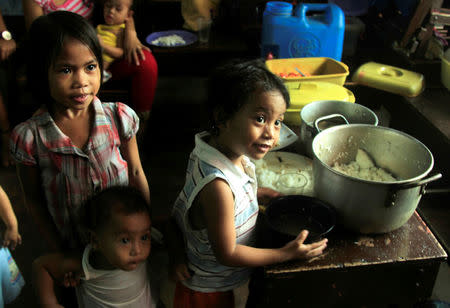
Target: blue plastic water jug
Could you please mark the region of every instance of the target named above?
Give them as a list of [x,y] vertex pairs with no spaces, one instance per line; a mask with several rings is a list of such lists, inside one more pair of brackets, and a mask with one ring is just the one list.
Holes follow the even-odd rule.
[[305,3],[299,4],[295,7],[290,3],[278,1],[267,2],[263,17],[261,55],[265,59],[270,52],[276,58],[328,57],[340,61],[342,54],[345,25],[345,16],[342,10],[337,5],[330,3],[326,4],[318,3]]

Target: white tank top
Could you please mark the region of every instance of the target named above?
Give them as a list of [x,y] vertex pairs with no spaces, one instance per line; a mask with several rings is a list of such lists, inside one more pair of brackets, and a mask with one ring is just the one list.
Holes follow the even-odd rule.
[[79,307],[83,308],[112,307],[141,308],[148,307],[155,308],[150,291],[150,285],[146,262],[142,263],[133,271],[124,271],[119,269],[113,270],[98,270],[93,268],[89,263],[89,257],[92,247],[91,245],[87,245],[84,251],[82,259],[82,264],[84,276],[81,280],[80,284],[76,289]]

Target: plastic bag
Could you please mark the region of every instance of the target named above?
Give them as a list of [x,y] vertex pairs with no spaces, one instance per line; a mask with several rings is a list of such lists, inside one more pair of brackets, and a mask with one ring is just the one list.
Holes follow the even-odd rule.
[[4,247],[0,249],[0,274],[1,282],[0,295],[1,307],[3,307],[3,303],[8,304],[15,300],[19,295],[25,283],[24,279],[19,269],[8,248]]

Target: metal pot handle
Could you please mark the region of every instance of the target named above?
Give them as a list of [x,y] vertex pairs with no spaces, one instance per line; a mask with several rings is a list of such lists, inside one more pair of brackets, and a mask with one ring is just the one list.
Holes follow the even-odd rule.
[[348,121],[343,115],[339,114],[332,114],[317,118],[314,122],[314,125],[317,131],[317,132],[321,132],[321,128],[320,130],[318,124],[322,121],[338,117],[343,119],[347,125],[348,124],[350,123]]
[[[440,179],[442,176],[441,172],[428,178],[423,179],[417,182],[416,182],[400,185],[400,189],[404,189],[411,188],[415,187],[420,186],[423,188],[429,183],[436,180]],[[423,193],[423,191],[420,192]]]
[[421,187],[419,194],[422,195],[426,193],[425,188],[427,184],[433,181],[440,179],[442,176],[441,172],[428,178],[420,180],[421,181],[410,183],[404,184],[400,184],[393,186],[390,190],[386,199],[385,206],[388,207],[395,205],[395,201],[397,196],[397,192],[400,190],[417,187]]
[[449,194],[450,192],[450,188],[433,188],[435,189],[431,188],[433,189],[428,189],[424,192],[427,194],[441,194],[439,193],[445,194]]

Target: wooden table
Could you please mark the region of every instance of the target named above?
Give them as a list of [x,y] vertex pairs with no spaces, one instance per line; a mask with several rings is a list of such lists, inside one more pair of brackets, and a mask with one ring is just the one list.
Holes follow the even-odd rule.
[[420,300],[429,298],[441,263],[446,259],[447,255],[433,234],[417,212],[403,227],[389,233],[378,235],[363,235],[350,232],[338,227],[328,236],[329,244],[323,255],[307,261],[293,261],[261,268],[255,274],[256,279],[252,281],[251,287],[253,296],[249,299],[250,307],[385,307],[391,304],[395,304],[401,307],[410,307]]
[[[439,180],[432,183],[426,187],[426,193],[419,204],[419,212],[442,244],[447,253],[450,253],[450,227],[448,223],[450,215],[450,207],[447,206],[450,195],[450,106],[450,91],[445,88],[440,84],[429,82],[424,92],[418,96],[413,98],[402,97],[391,94],[383,97],[383,103],[385,107],[391,114],[391,127],[402,131],[416,138],[426,145],[432,153],[434,160],[434,166],[431,174],[442,173],[443,177]],[[440,194],[430,194],[434,190],[442,190]]]

